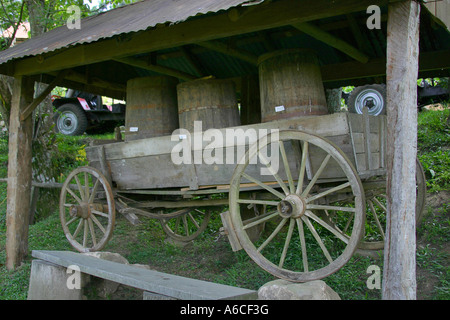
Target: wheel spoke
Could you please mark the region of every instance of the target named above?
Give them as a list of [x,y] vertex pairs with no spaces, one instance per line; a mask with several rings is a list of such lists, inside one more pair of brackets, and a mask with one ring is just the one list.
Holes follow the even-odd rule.
[[257,250],[259,252],[261,252],[273,239],[279,232],[286,223],[288,219],[289,218],[283,218],[283,219],[272,233]]
[[322,172],[325,168],[328,162],[331,157],[331,154],[327,154],[327,155],[321,164],[319,168],[312,179],[308,185],[302,193],[302,196],[306,196],[310,191],[320,176]]
[[291,172],[290,170],[288,161],[286,153],[284,146],[284,142],[282,141],[280,141],[279,145],[280,151],[285,169],[286,175],[288,179],[289,189],[290,189],[290,193],[294,193],[295,191],[295,187]]
[[91,218],[93,221],[99,228],[103,233],[104,235],[106,232],[106,230],[105,229],[97,218],[93,215],[91,215]]
[[89,177],[87,172],[84,172],[85,182],[85,199],[88,200],[90,198],[89,193]]
[[87,219],[90,231],[91,237],[93,244],[93,246],[96,246],[97,242],[96,239],[95,232],[93,224],[92,219]]
[[258,200],[248,199],[237,199],[237,201],[236,202],[244,204],[260,204],[264,205],[277,206],[279,202],[275,201]]
[[250,219],[253,221],[252,222],[246,223],[246,221],[243,221],[244,226],[243,227],[244,230],[255,226],[271,219],[279,215],[277,211],[274,212],[268,212],[263,215],[259,216],[257,220],[255,222],[253,219],[255,218]]
[[348,238],[346,237],[335,228],[331,226],[324,221],[318,217],[312,212],[308,210],[305,213],[306,215],[315,221],[326,229],[332,233],[339,239],[345,243],[347,244],[348,242]]
[[304,272],[308,272],[308,261],[306,248],[306,244],[304,232],[303,223],[301,219],[299,218],[300,219],[296,219],[299,236],[301,245],[302,257]]
[[308,218],[309,217],[303,216],[302,218],[303,220],[306,224],[308,228],[309,229],[316,240],[329,263],[332,263],[333,259],[332,260],[331,256],[326,248],[317,232],[312,224]]
[[79,223],[72,237],[75,239],[78,235],[81,230],[81,229],[83,225],[83,219],[80,219]]
[[348,207],[344,207],[325,205],[307,204],[307,209],[326,210],[332,210],[350,212],[356,212],[356,208]]
[[102,216],[106,218],[109,218],[109,215],[103,212],[101,212],[97,210],[92,209],[91,212],[91,213]]
[[83,247],[87,248],[86,247],[87,244],[88,230],[87,220],[84,219],[84,228],[83,243]]
[[306,203],[308,203],[318,199],[327,195],[343,189],[349,186],[350,186],[350,182],[349,182],[342,184],[333,188],[332,188],[320,193],[306,199]]
[[[373,204],[372,200],[369,200],[368,202],[370,209],[371,210],[378,228],[382,236],[382,239],[385,239],[385,235],[384,232],[383,227],[382,227],[377,215],[376,210]],[[375,199],[376,198],[372,199],[375,200]],[[378,203],[380,202],[378,201],[377,201]]]
[[200,228],[200,227],[197,222],[194,218],[191,213],[188,213],[188,216],[197,229]]
[[298,182],[296,192],[296,194],[300,194],[303,188],[304,175],[305,173],[307,159],[308,153],[308,146],[309,146],[308,142],[304,142],[302,150],[301,166],[300,168]]
[[286,196],[273,188],[254,178],[243,172],[242,175],[245,178],[260,186],[270,192],[276,196],[281,199],[284,199],[285,197]]
[[189,232],[187,220],[186,215],[183,215],[182,217],[183,225],[184,223],[185,235],[188,236],[189,236]]
[[66,189],[79,204],[83,203],[83,201],[69,188]]
[[93,203],[94,198],[96,194],[98,187],[100,183],[98,179],[97,179],[94,185],[91,195],[90,195],[88,203]]
[[258,156],[263,164],[267,167],[269,171],[274,177],[277,181],[278,183],[285,193],[287,196],[289,193],[289,191],[283,180],[280,178],[278,174],[273,168],[270,164],[267,158],[260,152],[258,152]]
[[78,187],[79,192],[81,196],[81,198],[84,202],[85,200],[85,195],[79,179],[77,175],[75,175],[74,178]]
[[76,216],[74,217],[65,223],[65,226],[67,226],[71,224],[72,222],[76,221],[79,217]]
[[279,267],[282,268],[284,263],[289,245],[290,244],[293,231],[293,230],[295,226],[295,219],[290,219],[290,223],[284,246],[281,257],[279,263]]
[[372,200],[385,212],[387,212],[387,209],[386,208],[378,199],[374,198]]

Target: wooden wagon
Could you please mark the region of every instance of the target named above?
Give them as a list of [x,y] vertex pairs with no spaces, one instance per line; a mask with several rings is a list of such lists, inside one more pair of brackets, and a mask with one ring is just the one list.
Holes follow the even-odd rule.
[[[116,211],[129,217],[137,214],[159,219],[167,235],[182,241],[191,241],[204,230],[209,220],[211,206],[224,208],[221,216],[225,231],[234,250],[243,248],[258,265],[278,277],[296,281],[307,281],[326,277],[345,265],[356,249],[383,249],[385,174],[385,116],[374,116],[344,113],[282,120],[210,131],[187,133],[178,131],[171,135],[95,146],[86,149],[89,166],[76,169],[68,176],[61,193],[60,212],[63,229],[72,246],[80,251],[95,251],[103,248],[112,236]],[[418,170],[417,181],[418,188],[417,217],[422,213],[425,183],[422,169]],[[205,139],[205,134],[213,134],[227,139]],[[176,164],[176,159],[184,159],[184,163]],[[181,152],[183,145],[192,147]],[[364,234],[366,224],[369,233]]]

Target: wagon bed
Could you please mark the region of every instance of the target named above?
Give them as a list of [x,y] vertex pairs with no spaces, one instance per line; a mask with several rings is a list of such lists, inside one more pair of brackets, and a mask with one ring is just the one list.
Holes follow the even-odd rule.
[[[197,190],[196,194],[208,192],[205,188],[226,191],[237,162],[238,149],[244,147],[246,152],[249,145],[256,142],[255,138],[237,141],[226,141],[222,144],[216,144],[214,148],[223,150],[223,158],[216,161],[220,164],[205,164],[209,159],[202,159],[202,163],[175,165],[171,158],[171,153],[176,145],[180,143],[179,134],[174,135],[123,142],[90,147],[86,148],[89,165],[102,171],[111,177],[118,191],[152,190],[170,188],[173,194],[175,188],[179,188],[179,192],[193,191]],[[385,116],[373,117],[347,113],[336,113],[336,114],[275,121],[264,123],[216,130],[225,138],[227,130],[253,130],[257,133],[261,130],[299,130],[314,133],[321,136],[338,145],[355,167],[358,173],[363,179],[376,175],[384,175],[385,135]],[[201,146],[192,143],[193,160],[196,153],[203,153],[210,143],[202,140],[201,136],[204,132],[194,133],[190,136],[191,140],[201,140]],[[307,172],[310,179],[324,155],[319,153],[312,154]],[[321,180],[327,180],[338,179],[335,168],[330,164],[322,174]],[[287,150],[290,168],[298,171],[299,161],[295,157],[292,150]],[[236,159],[232,164],[226,164],[225,156],[232,148]],[[265,182],[276,182],[267,177],[258,176]],[[263,164],[259,164],[255,169],[260,169]],[[174,141],[173,137],[178,138]]]

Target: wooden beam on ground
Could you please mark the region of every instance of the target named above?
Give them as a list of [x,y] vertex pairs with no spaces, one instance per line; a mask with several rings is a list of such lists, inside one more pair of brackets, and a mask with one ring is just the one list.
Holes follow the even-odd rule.
[[188,81],[196,79],[198,78],[192,75],[175,69],[153,64],[150,64],[147,62],[139,59],[126,57],[127,58],[116,58],[112,60],[136,67],[146,70],[151,71],[158,73],[175,77],[179,79]]
[[34,56],[14,61],[14,73],[17,75],[45,73],[103,61],[166,49],[194,43],[224,38],[242,34],[331,17],[354,12],[365,11],[369,5],[378,5],[382,6],[387,4],[388,0],[344,0],[331,2],[327,0],[280,0],[263,5],[254,6],[254,10],[247,13],[244,20],[231,21],[227,12],[204,16],[168,26],[135,33],[125,42],[116,37],[77,46],[48,54],[44,54],[39,57]]
[[34,90],[34,80],[29,77],[16,77],[14,83],[13,96],[10,119],[9,136],[8,173],[6,227],[6,267],[10,270],[14,269],[20,265],[27,254],[28,241],[29,214],[32,178],[32,170],[31,166],[32,154],[31,148],[32,134],[32,117],[27,117],[22,121],[20,118],[21,113],[32,103]]
[[415,175],[416,165],[417,137],[417,80],[418,68],[420,4],[413,0],[391,3],[388,10],[387,51],[387,216],[386,236],[384,250],[383,285],[382,298],[388,300],[416,300],[416,225],[415,221],[416,183]]
[[303,23],[293,24],[292,26],[301,31],[311,36],[316,39],[325,43],[348,55],[349,56],[362,63],[366,63],[370,60],[368,56],[358,49],[339,38],[325,31],[311,23],[305,22]]
[[53,81],[49,84],[48,85],[38,97],[34,99],[32,103],[26,107],[21,114],[20,116],[20,120],[23,121],[28,117],[29,117],[35,108],[48,96],[55,87],[57,85],[63,80],[67,72],[67,70],[63,70],[58,73],[58,74]]
[[231,47],[224,43],[219,41],[205,41],[207,42],[203,42],[195,43],[198,45],[209,49],[218,52],[234,57],[247,62],[251,64],[256,66],[257,64],[258,57],[244,50],[242,50]]

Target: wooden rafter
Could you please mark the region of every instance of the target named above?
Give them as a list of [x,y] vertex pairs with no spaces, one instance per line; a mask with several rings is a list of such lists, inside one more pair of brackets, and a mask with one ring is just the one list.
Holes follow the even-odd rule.
[[313,24],[305,22],[291,25],[301,31],[343,52],[358,61],[362,63],[366,63],[369,61],[369,57],[364,53],[358,49],[339,38],[325,31],[318,27]]
[[112,60],[136,67],[166,75],[172,76],[187,81],[196,79],[197,77],[187,73],[171,68],[163,66],[148,63],[148,62],[139,59],[126,57],[128,58],[116,58]]
[[224,43],[219,41],[208,41],[204,42],[200,42],[196,44],[198,45],[207,48],[211,50],[225,54],[239,59],[247,62],[253,65],[257,65],[257,63],[258,57],[244,50],[239,49],[231,47]]

